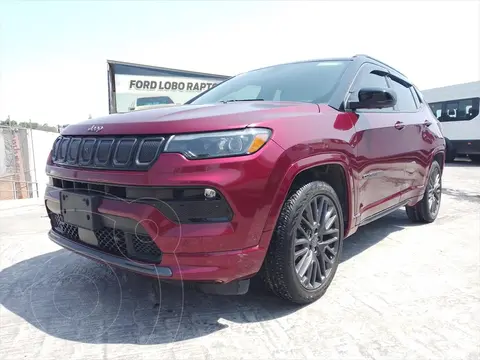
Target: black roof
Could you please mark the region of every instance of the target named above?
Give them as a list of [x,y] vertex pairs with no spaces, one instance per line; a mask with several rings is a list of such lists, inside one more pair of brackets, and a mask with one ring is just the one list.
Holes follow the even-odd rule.
[[400,75],[404,77],[406,77],[405,75],[396,69],[389,65],[379,60],[368,55],[363,54],[359,54],[352,57],[355,58],[359,58],[382,65],[382,66],[386,67],[393,72],[395,72]]
[[330,61],[351,61],[370,62],[385,67],[395,75],[400,78],[406,79],[405,75],[391,66],[379,60],[368,55],[362,54],[358,54],[351,57],[326,58],[321,58],[306,60],[295,61],[291,62],[279,64],[258,68],[254,70],[259,70],[282,65],[295,64],[311,62]]

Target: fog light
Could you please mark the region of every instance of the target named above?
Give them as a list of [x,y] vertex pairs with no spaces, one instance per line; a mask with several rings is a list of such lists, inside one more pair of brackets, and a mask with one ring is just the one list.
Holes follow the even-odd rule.
[[216,197],[216,191],[213,189],[207,188],[205,189],[204,190],[204,194],[205,198],[210,199],[212,199]]

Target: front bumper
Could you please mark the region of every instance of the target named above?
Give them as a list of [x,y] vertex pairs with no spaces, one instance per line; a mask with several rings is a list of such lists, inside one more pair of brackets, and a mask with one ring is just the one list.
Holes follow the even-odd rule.
[[[52,222],[51,239],[60,245],[89,257],[150,276],[164,277],[177,280],[210,281],[222,283],[249,277],[260,270],[274,227],[266,227],[266,223],[275,223],[271,218],[271,203],[278,191],[278,185],[286,170],[276,165],[284,150],[271,140],[261,151],[251,156],[189,161],[179,154],[162,154],[148,171],[105,170],[54,165],[49,160],[45,169],[51,181],[45,195],[45,204]],[[95,211],[102,217],[102,233],[94,236],[83,231],[81,238],[77,236],[75,228],[65,227],[66,233],[57,230],[63,227],[62,222],[55,232],[55,216],[61,221],[60,194],[61,190],[72,190],[76,192],[99,193],[102,197]],[[166,199],[171,206],[177,200],[174,188],[192,188],[215,188],[219,194],[218,207],[202,208],[196,194],[182,195],[187,201],[180,216],[184,221],[177,221],[157,199]],[[93,246],[84,240],[95,239],[103,241],[101,245],[110,251]],[[148,243],[149,253],[155,255],[149,259],[145,257],[144,241]],[[140,235],[143,244],[135,243],[135,235]],[[120,251],[116,251],[118,245],[114,240],[120,236]],[[198,213],[205,213],[205,218],[198,217]]]
[[45,203],[52,225],[49,236],[52,241],[65,248],[79,254],[113,266],[148,276],[167,279],[202,282],[226,283],[236,280],[248,278],[258,272],[267,250],[259,244],[268,243],[272,231],[263,232],[258,245],[237,250],[217,251],[205,251],[205,244],[211,241],[235,243],[237,234],[230,222],[209,224],[176,224],[166,217],[155,206],[142,203],[103,198],[97,210],[102,223],[100,230],[89,233],[99,241],[95,244],[89,243],[89,236],[85,236],[85,231],[74,225],[62,222],[59,189],[49,186],[46,192]]
[[[162,279],[168,279],[180,281],[208,282],[219,283],[228,283],[235,280],[247,279],[256,273],[260,269],[266,251],[258,246],[237,251],[197,254],[165,254],[160,264],[150,264],[137,261],[126,257],[111,255],[75,241],[69,240],[50,229],[48,237],[58,245],[75,253],[118,268],[134,272],[142,275]],[[271,236],[271,232],[265,233],[266,237]]]

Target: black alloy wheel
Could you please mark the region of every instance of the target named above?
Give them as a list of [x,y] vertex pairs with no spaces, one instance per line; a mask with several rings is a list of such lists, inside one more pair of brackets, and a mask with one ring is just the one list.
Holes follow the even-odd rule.
[[305,288],[310,290],[319,288],[326,280],[331,273],[339,247],[339,218],[338,213],[331,199],[324,195],[318,195],[313,198],[305,207],[295,227],[294,255],[295,271],[300,281]]

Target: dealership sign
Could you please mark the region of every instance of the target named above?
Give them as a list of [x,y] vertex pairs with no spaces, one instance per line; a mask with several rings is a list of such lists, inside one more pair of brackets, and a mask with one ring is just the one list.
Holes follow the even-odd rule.
[[117,92],[142,92],[159,91],[170,92],[174,91],[185,92],[195,92],[199,93],[209,89],[216,85],[220,81],[215,79],[209,80],[201,79],[197,79],[189,77],[139,76],[136,76],[119,74],[116,77],[116,88]]
[[203,73],[174,69],[164,68],[138,64],[107,60],[108,68],[108,81],[109,113],[119,113],[157,107],[174,106],[185,103],[200,94],[211,89],[221,82],[231,77],[229,76]]
[[170,81],[168,80],[164,81],[135,79],[131,79],[129,83],[129,90],[142,90],[157,91],[167,90],[176,91],[196,91],[194,92],[203,91],[209,89],[217,83],[211,82],[203,82],[195,81],[197,82],[187,81]]
[[214,79],[189,77],[167,76],[154,76],[115,74],[115,90],[117,112],[124,112],[148,107],[169,106],[176,104],[183,104],[195,96],[210,89],[222,80]]

